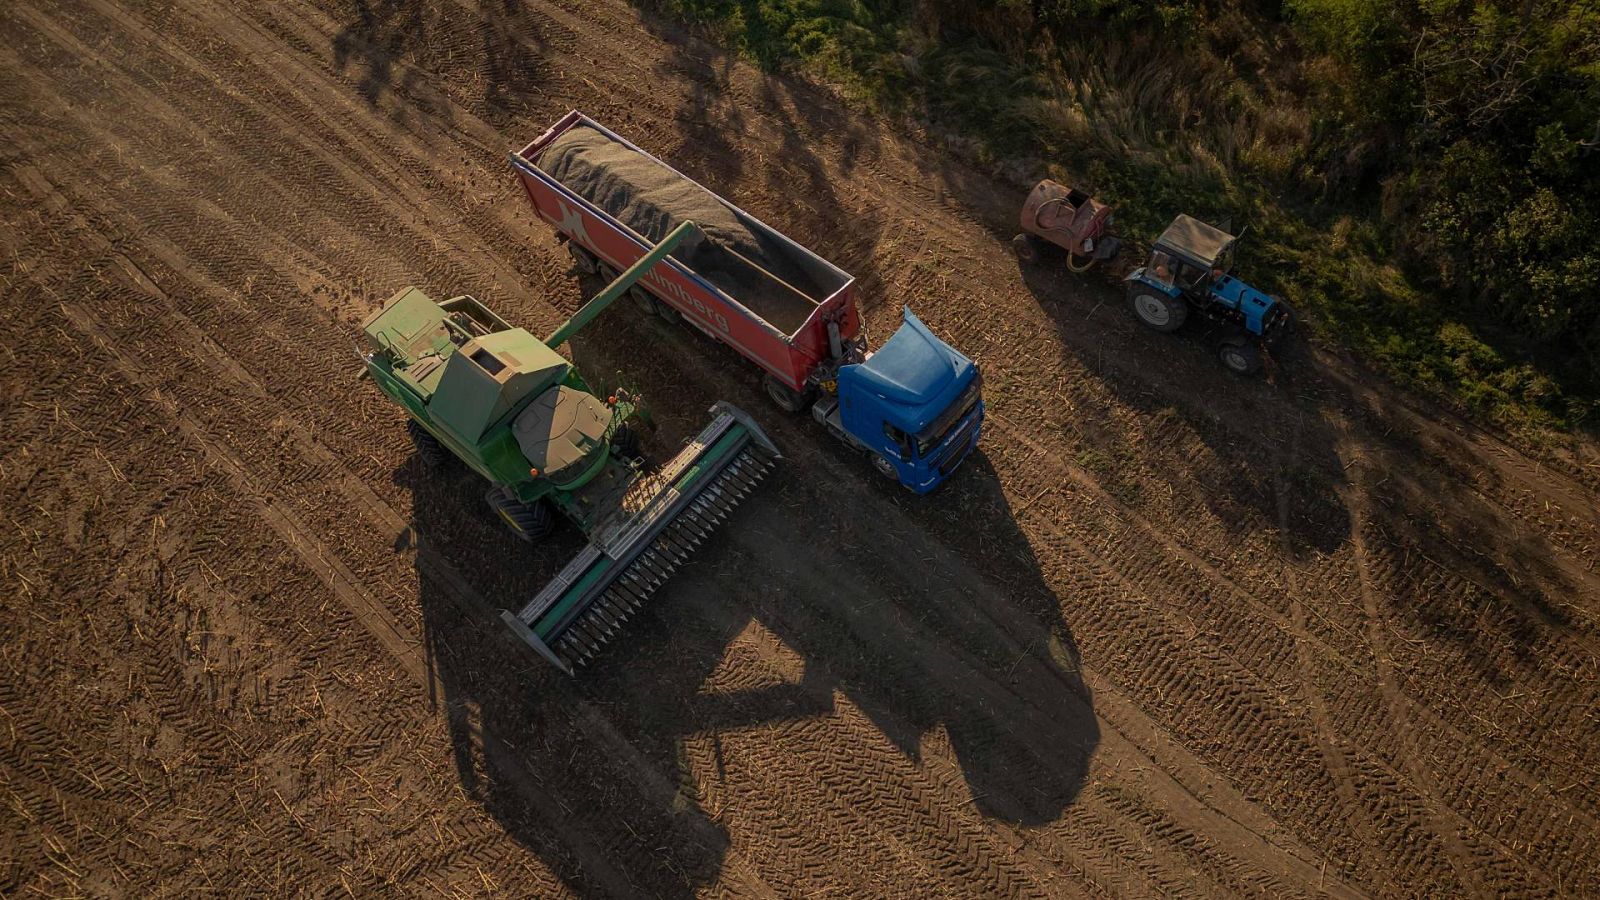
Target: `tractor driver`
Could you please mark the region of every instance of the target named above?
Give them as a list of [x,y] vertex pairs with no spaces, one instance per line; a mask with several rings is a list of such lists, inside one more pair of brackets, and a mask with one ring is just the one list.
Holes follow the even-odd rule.
[[1157,252],[1152,255],[1152,270],[1156,279],[1165,284],[1173,283],[1171,259],[1166,253]]

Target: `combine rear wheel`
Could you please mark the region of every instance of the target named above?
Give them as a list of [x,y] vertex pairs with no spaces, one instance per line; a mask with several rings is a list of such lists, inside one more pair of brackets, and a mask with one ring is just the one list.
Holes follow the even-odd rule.
[[429,432],[417,421],[408,419],[407,430],[413,442],[416,455],[429,472],[436,472],[448,465],[453,458],[452,454]]
[[1185,322],[1187,315],[1187,305],[1183,299],[1170,297],[1165,294],[1141,284],[1135,284],[1129,295],[1130,305],[1136,317],[1141,323],[1155,331],[1165,333],[1176,331]]
[[505,486],[495,485],[485,494],[485,499],[511,531],[520,539],[529,543],[537,542],[549,534],[552,524],[550,508],[541,500],[530,504],[521,502]]

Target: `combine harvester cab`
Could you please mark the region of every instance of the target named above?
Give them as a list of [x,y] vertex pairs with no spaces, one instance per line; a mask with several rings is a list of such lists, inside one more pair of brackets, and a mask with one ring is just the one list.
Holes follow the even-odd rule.
[[978,444],[984,411],[978,367],[907,312],[900,328],[876,354],[869,351],[857,307],[855,278],[587,116],[574,110],[510,159],[536,212],[556,229],[580,268],[608,277],[642,257],[665,230],[688,218],[700,223],[706,240],[685,246],[647,273],[631,291],[638,306],[671,321],[681,320],[761,367],[763,391],[785,412],[810,411],[837,438],[864,453],[876,471],[918,493],[930,492],[951,475]]
[[421,453],[451,453],[489,482],[488,503],[519,538],[533,542],[549,531],[552,512],[561,512],[589,537],[589,545],[522,609],[502,612],[503,620],[544,658],[570,675],[598,651],[763,477],[780,454],[764,433],[746,414],[723,402],[712,407],[712,421],[669,462],[653,473],[642,472],[637,457],[637,438],[630,425],[638,402],[620,391],[605,399],[596,396],[575,368],[553,350],[592,319],[695,227],[687,222],[544,341],[513,327],[471,296],[437,303],[415,287],[400,291],[364,322],[366,371],[384,393],[405,408]]

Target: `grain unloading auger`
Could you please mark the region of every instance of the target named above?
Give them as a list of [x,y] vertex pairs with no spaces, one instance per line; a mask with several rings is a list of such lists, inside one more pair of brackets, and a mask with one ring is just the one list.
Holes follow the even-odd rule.
[[518,611],[503,611],[502,619],[544,658],[570,675],[598,651],[763,477],[780,454],[765,434],[743,411],[721,401],[712,407],[712,421],[669,462],[650,474],[640,468],[637,435],[629,423],[639,410],[636,399],[619,390],[604,400],[594,395],[576,368],[553,350],[583,328],[682,242],[705,239],[693,222],[683,222],[544,341],[511,325],[473,298],[464,296],[437,303],[415,288],[403,289],[364,322],[366,372],[410,417],[409,427],[423,458],[443,461],[446,450],[489,481],[488,503],[519,538],[533,542],[550,531],[553,509],[561,512],[589,537],[589,544],[537,596]]

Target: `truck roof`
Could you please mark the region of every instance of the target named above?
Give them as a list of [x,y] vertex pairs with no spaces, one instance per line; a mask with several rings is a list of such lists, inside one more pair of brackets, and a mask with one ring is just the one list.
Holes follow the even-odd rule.
[[907,307],[903,313],[904,324],[885,344],[862,363],[841,367],[839,378],[898,407],[897,426],[911,433],[920,432],[951,404],[965,380],[966,373],[975,367],[972,360],[935,336]]

